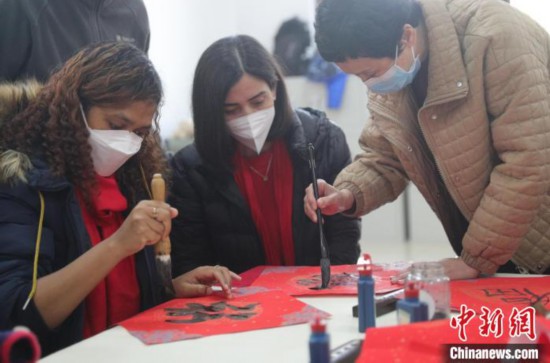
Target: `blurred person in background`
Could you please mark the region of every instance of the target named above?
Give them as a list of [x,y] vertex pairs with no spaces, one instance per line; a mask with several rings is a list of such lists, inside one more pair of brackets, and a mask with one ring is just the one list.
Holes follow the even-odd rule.
[[145,52],[148,51],[150,39],[149,21],[143,0],[0,0],[0,81],[10,82],[30,78],[34,78],[41,82],[45,82],[53,70],[62,65],[65,61],[82,48],[90,44],[102,41],[124,41],[132,44]]

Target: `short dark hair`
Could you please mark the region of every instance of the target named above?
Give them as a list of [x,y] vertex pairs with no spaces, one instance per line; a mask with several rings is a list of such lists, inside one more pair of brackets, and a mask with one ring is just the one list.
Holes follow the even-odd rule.
[[365,57],[379,58],[394,57],[396,47],[402,36],[404,24],[409,24],[414,27],[418,26],[422,18],[422,10],[417,0],[324,0],[317,6],[315,25],[315,40],[320,54],[327,61],[340,62],[350,59]]
[[275,119],[266,140],[272,140],[284,136],[289,128],[293,116],[282,74],[276,61],[262,45],[252,37],[244,35],[239,35],[220,39],[207,48],[200,58],[194,76],[192,95],[193,119],[195,130],[195,145],[203,163],[211,167],[228,170],[232,168],[231,159],[235,149],[235,143],[226,125],[224,114],[224,106],[227,95],[231,88],[241,79],[245,73],[265,81],[272,90],[276,86]]

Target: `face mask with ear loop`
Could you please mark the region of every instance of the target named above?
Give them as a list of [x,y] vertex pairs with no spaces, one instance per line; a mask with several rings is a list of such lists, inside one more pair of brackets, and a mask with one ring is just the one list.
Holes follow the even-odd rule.
[[374,77],[367,80],[364,83],[369,90],[375,93],[384,94],[394,93],[400,91],[412,82],[421,67],[421,63],[419,58],[416,54],[415,56],[414,47],[412,48],[413,62],[410,69],[407,72],[396,64],[398,56],[398,46],[396,46],[396,51],[394,63],[384,74],[378,77]]
[[126,161],[140,150],[143,138],[130,131],[124,130],[98,130],[90,128],[85,114],[82,105],[80,105],[81,114],[85,124],[90,134],[88,141],[93,149],[91,155],[96,173],[102,176],[109,176],[114,174]]
[[249,114],[226,122],[228,128],[233,137],[245,146],[256,152],[259,156],[264,145],[274,120],[275,114],[275,108],[273,105],[272,107]]

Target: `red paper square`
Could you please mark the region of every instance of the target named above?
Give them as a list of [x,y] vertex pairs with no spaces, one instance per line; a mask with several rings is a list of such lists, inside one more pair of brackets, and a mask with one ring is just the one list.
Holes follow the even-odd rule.
[[[299,301],[280,291],[267,291],[257,288],[241,288],[234,292],[235,297],[230,300],[225,299],[220,293],[206,297],[187,299],[175,299],[148,310],[119,324],[145,344],[156,344],[223,334],[263,329],[310,322],[317,316],[325,318],[331,315]],[[168,312],[187,314],[180,316],[167,316]],[[200,306],[207,306],[206,310]]]

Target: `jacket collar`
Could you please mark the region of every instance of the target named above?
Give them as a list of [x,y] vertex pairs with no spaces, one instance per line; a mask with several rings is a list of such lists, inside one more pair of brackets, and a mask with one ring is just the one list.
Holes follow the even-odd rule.
[[46,163],[41,160],[37,159],[32,159],[32,161],[34,168],[29,171],[27,175],[29,185],[41,190],[46,191],[59,191],[70,187],[71,185],[66,178],[58,176],[54,176],[51,170]]
[[289,130],[286,135],[285,140],[287,146],[292,160],[295,167],[299,167],[303,164],[308,165],[307,147],[307,143],[305,134],[303,126],[296,112],[294,112]]
[[45,191],[58,191],[67,188],[71,186],[66,178],[53,175],[52,171],[46,163],[39,157],[30,158],[26,154],[12,150],[8,150],[0,153],[0,182],[13,183],[22,182],[27,184],[32,187]]
[[428,71],[428,91],[425,105],[430,106],[435,104],[448,102],[465,97],[469,90],[468,79],[455,23],[447,7],[445,2],[438,0],[424,0],[420,2],[423,10],[424,20],[427,31],[430,61]]

